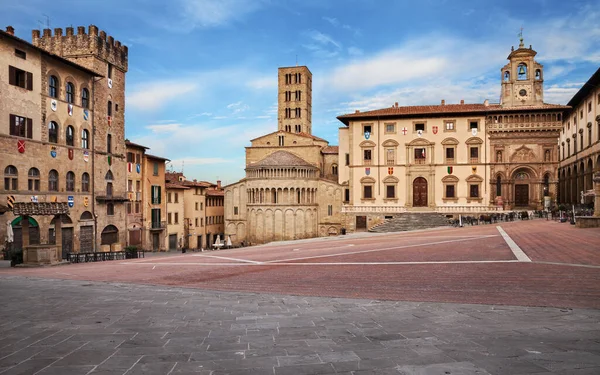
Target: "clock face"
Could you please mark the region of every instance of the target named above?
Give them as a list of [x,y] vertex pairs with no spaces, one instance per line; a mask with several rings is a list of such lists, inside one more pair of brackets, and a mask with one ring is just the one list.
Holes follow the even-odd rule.
[[523,89],[522,88],[519,92],[519,94],[522,98],[523,97],[527,96],[527,90]]
[[514,95],[516,100],[525,101],[529,99],[529,91],[527,87],[519,85],[515,87]]

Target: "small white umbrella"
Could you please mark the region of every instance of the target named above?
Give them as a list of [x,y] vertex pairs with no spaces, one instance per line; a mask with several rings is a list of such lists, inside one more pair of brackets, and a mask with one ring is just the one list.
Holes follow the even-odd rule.
[[13,230],[10,219],[8,222],[7,220],[7,241],[8,243],[12,243],[14,240],[14,234]]
[[229,235],[227,236],[226,245],[227,247],[231,247],[232,245],[231,239]]
[[224,245],[221,242],[220,235],[217,235],[214,245],[216,247],[220,247]]

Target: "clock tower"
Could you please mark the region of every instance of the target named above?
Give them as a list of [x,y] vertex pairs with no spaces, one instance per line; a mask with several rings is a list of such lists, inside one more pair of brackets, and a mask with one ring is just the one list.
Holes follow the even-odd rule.
[[501,79],[502,83],[501,102],[502,107],[538,106],[543,104],[543,66],[534,60],[537,53],[532,49],[531,44],[528,49],[524,47],[522,34],[520,40],[519,48],[515,50],[513,46],[508,57],[509,63],[501,69]]

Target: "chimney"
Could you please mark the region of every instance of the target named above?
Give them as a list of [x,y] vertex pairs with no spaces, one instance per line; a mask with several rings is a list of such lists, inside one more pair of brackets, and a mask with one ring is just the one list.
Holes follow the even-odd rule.
[[221,180],[217,180],[217,189],[221,189]]
[[441,103],[442,106],[445,105],[445,100],[443,99],[442,98]]
[[398,108],[398,102],[395,102],[395,107]]
[[490,100],[486,99],[484,101],[484,106],[488,107],[489,105],[489,101]]
[[355,113],[360,113],[360,110],[355,110]]
[[10,35],[14,36],[14,28],[11,26],[7,26],[6,29],[6,33]]
[[464,105],[464,99],[461,99],[460,104],[463,105]]

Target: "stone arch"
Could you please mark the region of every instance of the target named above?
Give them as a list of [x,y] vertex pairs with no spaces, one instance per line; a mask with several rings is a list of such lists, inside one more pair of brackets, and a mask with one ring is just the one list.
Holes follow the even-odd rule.
[[70,215],[64,214],[60,214],[62,215],[55,215],[52,219],[50,223],[50,225],[54,226],[56,223],[58,217],[60,216],[62,226],[63,225],[72,225],[73,223],[73,222],[69,216]]
[[393,176],[388,176],[383,179],[384,184],[385,183],[399,183],[399,179],[397,177]]
[[390,139],[386,139],[382,144],[383,147],[395,147],[399,146],[399,144],[396,140]]
[[84,221],[93,220],[93,216],[91,212],[89,211],[83,211],[81,215],[79,221]]
[[104,245],[112,245],[110,244],[118,243],[119,231],[117,227],[113,225],[108,225],[102,230],[101,235],[101,244]]
[[426,146],[433,145],[433,143],[428,140],[424,138],[417,138],[408,143],[409,146]]
[[374,183],[377,181],[374,178],[370,177],[363,177],[362,179],[361,177],[360,183]]
[[510,173],[510,175],[512,179],[516,179],[517,175],[517,173],[521,172],[525,172],[529,175],[529,179],[535,179],[537,178],[537,174],[535,170],[529,166],[527,165],[519,165],[515,167],[514,167]]
[[283,240],[293,240],[294,238],[295,230],[294,215],[294,211],[291,209],[286,209],[284,213],[284,231],[285,231]]
[[442,178],[442,180],[443,183],[458,183],[459,181],[458,177],[457,177],[453,175],[448,175]]
[[483,182],[483,178],[476,174],[473,174],[471,175],[464,180],[467,182]]
[[458,145],[459,143],[459,142],[456,138],[450,137],[446,138],[440,143],[443,145]]
[[375,147],[376,145],[373,141],[369,140],[364,140],[366,141],[362,141],[359,145],[359,147],[363,148],[368,147]]
[[306,233],[305,222],[305,214],[304,210],[300,209],[298,209],[295,213],[295,238],[305,238],[307,237]]
[[62,92],[63,94],[64,90],[62,87],[62,83],[64,82],[59,72],[55,69],[49,69],[46,74],[45,87],[45,92],[49,95],[50,76],[54,76],[57,80],[56,85],[56,94],[57,94],[56,98],[51,98],[54,99],[62,100]]
[[481,138],[477,137],[471,137],[465,141],[465,144],[471,145],[474,144],[483,144],[483,140]]
[[264,217],[264,240],[267,242],[275,240],[274,235],[274,217],[273,210],[268,208],[265,212]]

